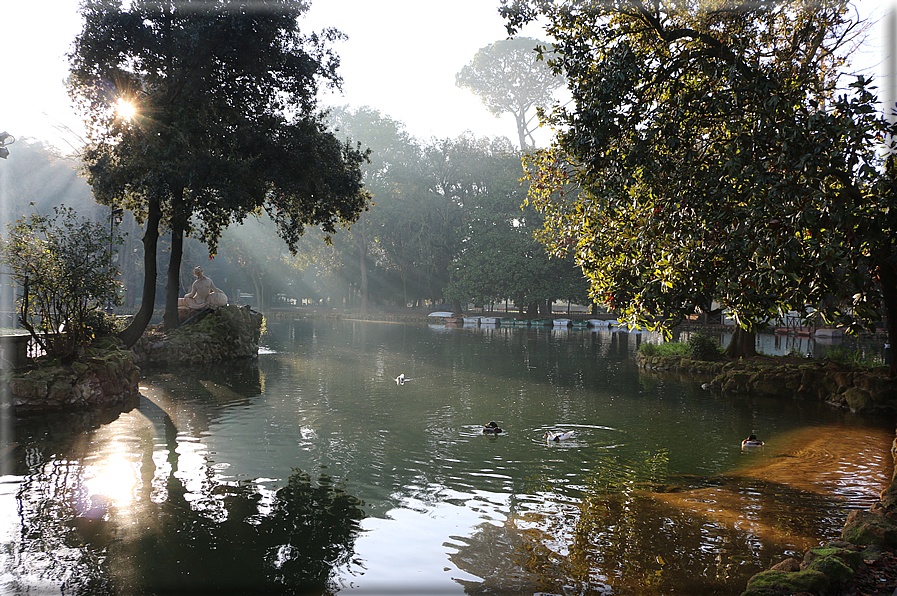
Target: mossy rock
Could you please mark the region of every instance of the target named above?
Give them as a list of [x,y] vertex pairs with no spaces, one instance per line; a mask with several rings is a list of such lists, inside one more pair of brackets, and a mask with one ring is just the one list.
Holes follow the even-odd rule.
[[742,389],[738,382],[735,379],[729,378],[722,384],[722,390],[726,393],[738,393],[742,391]]
[[892,520],[884,514],[860,510],[855,510],[850,513],[842,530],[842,539],[855,545],[875,545],[887,548],[897,548],[897,523]]
[[830,579],[835,581],[847,579],[863,566],[863,555],[855,547],[849,548],[833,546],[811,548],[804,556],[805,569],[819,571],[828,575]]
[[872,409],[874,404],[871,396],[868,391],[855,387],[849,387],[843,394],[844,399],[848,408],[853,412],[864,412]]
[[811,570],[792,572],[769,570],[755,575],[748,580],[747,588],[740,596],[789,596],[796,593],[807,592],[816,594],[827,590],[831,582],[830,578],[822,572]]
[[730,375],[730,379],[739,385],[742,386],[750,382],[751,380],[751,374],[744,372],[736,372]]
[[79,377],[85,374],[91,368],[89,363],[76,361],[71,363],[71,369],[74,374]]
[[842,389],[843,384],[839,383],[836,379],[829,375],[823,375],[818,378],[818,384],[824,389],[827,394],[839,393],[839,389]]
[[779,395],[781,392],[784,386],[777,378],[770,378],[768,379],[761,379],[754,383],[753,389],[755,392],[768,395]]
[[888,388],[871,394],[872,400],[878,404],[892,404],[897,403],[897,388]]

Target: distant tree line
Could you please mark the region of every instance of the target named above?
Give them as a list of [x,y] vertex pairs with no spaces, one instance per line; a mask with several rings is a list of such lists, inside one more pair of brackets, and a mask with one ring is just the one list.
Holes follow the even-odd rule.
[[[313,226],[297,239],[294,255],[277,233],[275,220],[260,212],[222,232],[214,258],[199,238],[187,237],[183,243],[179,290],[182,294],[190,289],[192,267],[199,264],[234,301],[242,300],[261,308],[303,302],[330,308],[380,308],[447,304],[451,306],[510,304],[533,314],[558,299],[588,304],[587,281],[571,259],[552,258],[532,234],[543,226],[543,217],[534,209],[523,206],[529,187],[523,183],[522,154],[505,139],[476,138],[469,133],[454,139],[420,141],[406,132],[404,124],[367,107],[356,109],[344,107],[331,110],[328,123],[336,136],[355,139],[370,150],[369,161],[361,166],[365,188],[371,197],[370,206],[352,226],[332,234],[329,244],[323,241],[328,232]],[[124,311],[134,312],[142,297],[144,258],[140,227],[128,211],[120,222],[110,219],[110,208],[96,203],[85,180],[77,176],[80,160],[39,141],[20,139],[17,152],[0,171],[0,183],[10,198],[7,221],[32,213],[51,214],[54,206],[64,204],[89,219],[109,226],[123,241],[110,247],[122,286]],[[170,258],[171,232],[160,234],[156,258],[158,270],[165,271]],[[156,308],[164,305],[166,279],[161,275],[156,282]]]

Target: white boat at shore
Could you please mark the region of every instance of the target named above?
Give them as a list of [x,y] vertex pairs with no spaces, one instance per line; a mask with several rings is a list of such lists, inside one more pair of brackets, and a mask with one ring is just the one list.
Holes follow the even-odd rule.
[[617,324],[617,320],[592,319],[588,319],[587,322],[589,326],[596,327],[602,327],[606,328]]

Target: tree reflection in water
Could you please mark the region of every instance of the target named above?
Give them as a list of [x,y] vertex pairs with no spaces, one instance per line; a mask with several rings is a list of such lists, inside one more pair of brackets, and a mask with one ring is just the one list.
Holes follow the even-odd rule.
[[336,568],[353,566],[354,543],[363,514],[363,502],[349,494],[324,471],[315,480],[308,474],[296,469],[285,486],[267,500],[254,483],[216,484],[209,478],[207,496],[220,506],[189,502],[181,482],[170,476],[167,501],[149,507],[145,503],[135,528],[118,526],[114,512],[93,520],[80,514],[72,504],[80,466],[65,461],[46,466],[47,474],[22,484],[18,496],[22,531],[17,563],[22,581],[11,592],[27,593],[33,588],[59,586],[65,594],[173,594],[242,593],[319,594],[337,591],[333,579]]
[[[789,555],[800,557],[805,550],[838,537],[846,512],[829,495],[833,492],[857,496],[882,485],[886,479],[870,472],[865,461],[855,461],[855,453],[868,454],[869,460],[878,460],[887,435],[871,441],[864,431],[855,436],[841,426],[819,426],[782,436],[779,455],[750,461],[744,469],[720,476],[678,476],[668,474],[668,454],[662,450],[588,476],[584,497],[577,501],[556,500],[551,508],[542,504],[508,517],[502,524],[483,523],[468,537],[453,537],[457,551],[449,557],[462,570],[484,579],[480,582],[460,580],[468,594],[540,592],[591,595],[613,594],[666,595],[678,594],[729,595],[742,593],[746,578]],[[544,490],[548,493],[559,479],[543,477]]]
[[[69,595],[140,594],[322,594],[336,591],[336,572],[354,567],[354,544],[364,515],[362,502],[321,469],[316,478],[296,468],[275,493],[263,481],[221,481],[208,461],[186,477],[179,473],[180,455],[179,430],[167,411],[179,409],[175,401],[160,394],[164,408],[143,396],[138,409],[83,421],[77,416],[42,419],[18,424],[15,472],[22,481],[2,497],[16,500],[17,520],[6,523],[17,535],[7,532],[0,553],[0,593],[62,593]],[[191,370],[187,383],[196,395],[185,419],[207,426],[209,418],[201,403],[239,402],[259,393],[261,385],[257,369],[232,367],[228,369]],[[127,497],[108,499],[115,489],[109,482],[129,483],[122,470],[134,475]],[[130,441],[131,461],[115,445]],[[118,460],[123,467],[104,474],[104,466]],[[106,425],[122,415],[114,432]]]
[[190,505],[179,481],[172,477],[169,482],[167,501],[159,505],[157,513],[158,526],[154,532],[137,532],[133,539],[110,549],[111,572],[121,590],[131,593],[267,593],[300,594],[335,591],[332,577],[336,568],[352,564],[354,542],[363,514],[361,501],[347,493],[323,471],[315,482],[306,472],[295,470],[284,487],[277,491],[271,503],[266,505],[262,493],[251,483],[209,485],[209,495],[220,503],[220,508]]

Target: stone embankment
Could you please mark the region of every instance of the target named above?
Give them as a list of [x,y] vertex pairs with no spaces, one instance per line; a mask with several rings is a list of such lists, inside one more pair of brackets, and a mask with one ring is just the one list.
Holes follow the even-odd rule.
[[140,366],[158,364],[196,364],[257,357],[264,317],[248,307],[228,306],[199,316],[189,323],[169,333],[150,331],[130,350],[126,350],[116,339],[106,338],[95,342],[82,357],[70,364],[44,360],[16,364],[3,369],[3,383],[8,389],[9,401],[17,415],[94,410],[117,407],[139,400]]
[[756,361],[751,360],[724,362],[694,360],[687,357],[670,357],[646,356],[638,354],[638,365],[648,370],[684,372],[711,377],[710,388],[724,394],[748,394],[819,399],[832,405],[860,413],[870,413],[880,411],[897,411],[897,382],[888,379],[884,368],[880,373],[861,368],[820,361],[811,361],[795,364],[778,364],[774,356],[768,360]]
[[[790,398],[820,399],[834,406],[862,413],[897,412],[897,383],[882,373],[825,362],[779,364],[774,361],[705,362],[683,357],[661,357],[638,354],[638,365],[647,370],[678,372],[713,377],[706,387],[722,394],[760,394]],[[857,510],[850,512],[841,533],[841,540],[808,550],[801,560],[789,558],[752,577],[741,596],[784,596],[798,594],[817,595],[855,593],[850,587],[856,575],[897,549],[897,466],[890,484],[881,494],[879,500],[868,511]],[[891,447],[892,456],[897,463],[897,437]]]
[[132,347],[139,364],[196,364],[243,358],[253,358],[257,356],[264,322],[264,316],[247,306],[236,306],[230,305],[198,316],[175,330],[166,333],[148,332]]
[[48,412],[85,410],[89,408],[104,408],[116,406],[139,398],[138,384],[140,373],[134,353],[124,349],[117,340],[107,338],[94,343],[79,360],[68,364],[57,362],[46,362],[4,371],[4,382],[9,390],[10,401],[17,415],[23,415]]

